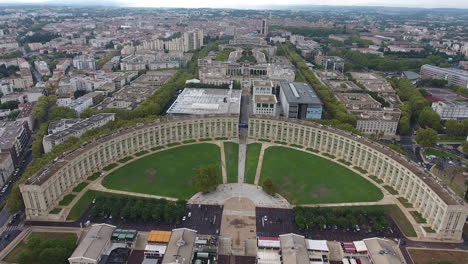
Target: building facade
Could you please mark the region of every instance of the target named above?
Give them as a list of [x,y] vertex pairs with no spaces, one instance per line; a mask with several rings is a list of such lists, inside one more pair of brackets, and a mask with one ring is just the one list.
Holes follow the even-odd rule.
[[[374,175],[396,190],[402,198],[403,197],[413,204],[415,209],[427,220],[427,225],[437,232],[428,234],[422,227],[420,231],[424,236],[448,240],[460,240],[462,236],[463,226],[468,213],[468,208],[461,198],[437,181],[434,177],[408,158],[379,144],[353,134],[311,122],[262,116],[254,116],[250,118],[248,136],[251,140],[266,139],[300,145],[333,155],[367,171],[369,175]],[[25,213],[29,220],[49,220],[49,213],[65,195],[90,175],[111,163],[132,153],[150,149],[157,146],[190,139],[221,137],[233,138],[238,136],[238,115],[224,116],[197,116],[162,119],[128,128],[99,138],[61,156],[20,186],[25,205]]]
[[14,172],[14,168],[13,161],[10,154],[8,153],[0,153],[0,186],[3,186],[9,179],[13,173]]
[[158,146],[190,139],[210,138],[221,137],[234,138],[238,137],[238,130],[239,122],[238,115],[226,116],[192,116],[162,119],[128,128],[112,134],[101,137],[61,156],[56,161],[51,163],[20,187],[26,207],[26,212],[28,219],[49,219],[49,213],[67,193],[93,173],[100,170],[107,165],[131,154]]
[[81,70],[95,70],[96,68],[96,61],[94,58],[83,55],[81,55],[73,58],[73,65],[76,69]]
[[[43,137],[43,148],[45,153],[50,152],[54,146],[64,143],[67,138],[74,137],[80,137],[84,133],[89,130],[99,127],[103,126],[108,123],[115,120],[115,113],[101,113],[92,116],[88,118],[76,121],[67,126],[67,122],[63,120],[52,122],[49,126],[49,134]],[[57,127],[51,131],[50,126],[57,122],[64,124],[60,127]]]
[[426,65],[421,66],[420,74],[422,79],[432,78],[433,79],[440,79],[447,80],[449,84],[458,85],[468,89],[468,72],[456,69],[442,68],[431,65],[426,64]]
[[358,136],[337,129],[325,127],[315,123],[298,120],[270,118],[264,116],[249,118],[249,139],[268,139],[272,141],[280,141],[315,149],[336,156],[336,159],[342,159],[367,171],[369,175],[374,175],[396,190],[399,194],[413,204],[415,209],[427,220],[427,224],[437,232],[428,234],[422,227],[421,232],[427,237],[432,237],[440,239],[455,240],[461,240],[463,226],[468,213],[468,206],[455,194],[451,190],[439,183],[437,179],[408,158],[379,144]]
[[304,82],[280,82],[280,100],[282,107],[283,115],[288,118],[307,119],[321,119],[322,111],[322,104],[315,91],[310,85]]
[[19,166],[22,154],[27,149],[31,134],[28,125],[26,121],[9,121],[5,122],[0,122],[0,153],[9,153],[15,167]]

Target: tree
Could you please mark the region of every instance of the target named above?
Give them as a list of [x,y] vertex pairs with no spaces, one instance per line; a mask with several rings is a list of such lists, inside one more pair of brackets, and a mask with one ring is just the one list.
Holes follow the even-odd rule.
[[50,119],[50,120],[54,120],[69,119],[77,118],[78,115],[76,111],[75,110],[68,107],[58,106],[54,106],[51,108]]
[[421,129],[417,130],[416,137],[416,139],[417,143],[424,147],[430,147],[436,144],[438,139],[438,136],[437,131],[431,128],[426,128],[428,129]]
[[451,136],[456,136],[463,135],[464,133],[464,129],[463,124],[455,120],[447,120],[445,124],[446,129],[446,133]]
[[205,193],[213,190],[218,186],[219,182],[219,178],[220,173],[219,168],[217,165],[212,165],[208,166],[194,169],[194,174],[195,184],[198,191],[201,192]]
[[269,177],[265,179],[262,184],[262,187],[264,191],[271,195],[275,195],[277,192],[277,188],[275,184],[270,177]]
[[418,121],[421,127],[425,127],[427,126],[434,129],[438,131],[440,131],[441,127],[441,121],[440,117],[432,108],[428,107],[424,107],[422,111],[420,112]]
[[464,153],[468,153],[468,141],[464,141],[462,144],[462,150]]

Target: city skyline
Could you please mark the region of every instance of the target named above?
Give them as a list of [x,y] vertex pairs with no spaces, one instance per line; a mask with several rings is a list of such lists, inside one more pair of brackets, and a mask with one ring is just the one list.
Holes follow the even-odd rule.
[[73,0],[69,1],[47,0],[19,0],[15,1],[7,0],[0,0],[0,4],[31,4],[72,5],[98,5],[107,6],[109,5],[123,7],[156,7],[179,8],[224,8],[247,9],[263,9],[267,8],[278,9],[285,9],[303,6],[361,6],[419,8],[454,8],[459,9],[468,8],[468,2],[464,3],[454,0],[441,1],[431,0],[426,1],[420,0],[405,1],[401,0],[392,1],[388,0],[332,0],[325,3],[321,1],[309,0],[293,0],[285,4],[281,1],[275,0],[260,0],[253,3],[251,1],[241,0],[234,3],[228,3],[211,0],[203,0],[195,2],[184,0],[175,0],[168,3],[161,3],[148,0],[139,0],[135,1],[125,0],[115,0],[101,1],[97,3],[94,1],[79,1]]

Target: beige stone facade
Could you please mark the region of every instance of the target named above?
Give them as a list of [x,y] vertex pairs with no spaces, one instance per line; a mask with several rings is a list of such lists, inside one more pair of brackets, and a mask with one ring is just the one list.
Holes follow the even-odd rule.
[[[368,171],[368,175],[374,175],[396,190],[400,196],[405,197],[426,220],[436,232],[425,236],[449,240],[460,240],[464,223],[468,212],[468,206],[450,190],[445,188],[431,175],[418,165],[407,158],[381,145],[350,133],[306,121],[260,116],[250,117],[248,135],[251,140],[262,139],[269,139],[273,141],[282,141],[316,149],[324,153],[328,153]],[[27,218],[31,220],[49,220],[48,212],[57,206],[58,202],[77,185],[93,173],[100,170],[107,165],[130,154],[157,146],[189,139],[224,137],[233,138],[238,137],[238,116],[197,116],[162,119],[128,128],[100,138],[65,154],[46,166],[43,170],[20,186],[24,200]]]
[[190,139],[222,137],[234,138],[238,136],[238,115],[231,116],[197,116],[162,119],[128,128],[99,138],[61,156],[54,161],[46,165],[44,169],[20,186],[21,191],[25,205],[25,211],[28,219],[48,219],[48,214],[58,203],[68,193],[77,185],[95,172],[100,170],[107,165],[133,153],[149,149],[158,146]]
[[368,171],[369,175],[374,175],[383,180],[385,184],[392,187],[402,196],[412,203],[417,211],[421,213],[431,227],[437,233],[425,235],[440,239],[455,240],[461,240],[463,226],[468,213],[468,208],[463,201],[450,190],[446,188],[422,168],[407,158],[381,145],[361,137],[349,133],[310,122],[298,120],[272,118],[264,116],[250,118],[249,125],[249,139],[266,139],[285,142],[319,150],[321,152],[328,153],[346,161],[351,162],[353,166],[357,166]]

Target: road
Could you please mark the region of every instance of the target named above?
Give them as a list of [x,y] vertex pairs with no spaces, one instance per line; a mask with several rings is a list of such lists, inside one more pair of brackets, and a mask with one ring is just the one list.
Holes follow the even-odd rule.
[[[2,250],[23,230],[25,225],[23,212],[18,212],[18,218],[14,219],[11,224],[7,223],[10,221],[11,216],[6,206],[0,211],[0,233],[0,250]],[[9,186],[6,190],[0,197],[0,204],[6,201],[11,191],[13,184],[20,179],[26,168],[31,161],[32,157],[31,151],[27,150],[22,159],[23,161],[19,167],[18,173],[10,178]]]

